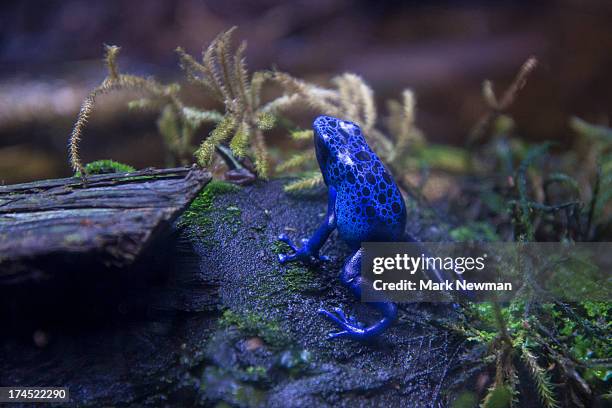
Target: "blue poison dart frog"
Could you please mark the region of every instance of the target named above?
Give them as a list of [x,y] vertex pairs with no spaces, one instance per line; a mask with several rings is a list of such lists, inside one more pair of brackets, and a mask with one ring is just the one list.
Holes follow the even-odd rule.
[[[353,252],[344,263],[340,278],[343,284],[347,285],[357,298],[361,297],[361,285],[360,267],[362,255],[361,242],[403,241],[406,222],[406,207],[401,194],[391,175],[368,145],[359,126],[354,123],[327,116],[318,116],[313,123],[315,151],[325,183],[328,187],[328,207],[326,219],[310,239],[302,241],[302,248],[297,248],[285,234],[278,238],[296,251],[290,255],[279,255],[279,261],[283,263],[296,260],[308,262],[313,258],[324,260],[327,258],[318,254],[320,249],[333,230],[337,228],[339,237],[347,243]],[[329,334],[331,338],[344,336],[359,339],[366,339],[381,333],[393,322],[397,314],[397,306],[390,302],[373,302],[372,304],[383,314],[382,319],[370,327],[364,327],[354,319],[348,318],[341,309],[337,308],[332,312],[321,309],[320,313],[327,317],[340,327],[341,331]]]
[[[353,252],[347,259],[342,268],[340,279],[353,293],[356,297],[361,298],[361,286],[362,278],[360,272],[362,253],[361,242],[373,242],[414,241],[405,235],[406,217],[406,208],[402,195],[391,174],[368,145],[358,124],[328,116],[318,116],[313,123],[314,139],[317,160],[328,189],[328,206],[326,218],[310,239],[303,239],[301,248],[296,247],[286,234],[281,234],[278,239],[289,245],[295,252],[289,255],[279,255],[280,263],[295,261],[309,262],[314,259],[328,260],[318,252],[333,230],[337,229],[340,238],[347,243]],[[371,338],[383,332],[395,320],[397,313],[397,306],[391,302],[382,301],[368,303],[382,312],[382,319],[367,328],[352,317],[348,317],[341,309],[336,308],[332,311],[320,309],[319,313],[327,317],[339,327],[340,331],[329,334],[329,338],[344,337],[362,340]]]

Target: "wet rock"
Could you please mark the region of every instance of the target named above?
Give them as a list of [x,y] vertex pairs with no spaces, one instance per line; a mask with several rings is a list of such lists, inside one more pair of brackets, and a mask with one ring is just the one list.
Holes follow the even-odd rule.
[[[288,407],[295,406],[447,406],[454,384],[479,364],[464,359],[465,343],[435,322],[438,317],[450,315],[446,308],[402,305],[398,322],[379,338],[365,344],[345,339],[327,340],[325,335],[335,327],[315,312],[321,307],[341,307],[367,321],[377,318],[376,312],[354,298],[338,281],[339,269],[349,249],[333,236],[323,250],[333,261],[307,268],[298,264],[279,265],[276,254],[287,249],[275,239],[281,231],[296,239],[309,236],[320,223],[327,202],[324,194],[294,197],[283,192],[284,180],[277,180],[238,188],[218,188],[207,196],[196,217],[184,215],[174,239],[164,243],[164,261],[149,263],[149,269],[158,272],[152,282],[136,284],[131,290],[120,290],[92,322],[85,324],[86,316],[71,314],[59,324],[43,328],[49,340],[42,353],[32,340],[33,329],[26,338],[16,335],[3,339],[0,379],[1,385],[68,385],[75,402],[80,405],[181,404]],[[410,228],[413,235],[421,236],[428,226],[413,205]],[[116,304],[124,304],[124,312],[118,312]],[[63,308],[69,310],[77,305],[66,303]]]

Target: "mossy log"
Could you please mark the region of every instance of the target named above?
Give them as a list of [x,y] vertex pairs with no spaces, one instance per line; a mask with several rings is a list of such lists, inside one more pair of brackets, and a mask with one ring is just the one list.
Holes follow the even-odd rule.
[[181,213],[197,194],[211,179],[210,173],[194,168],[150,169],[135,172],[104,174],[89,176],[85,182],[77,177],[41,181],[0,187],[0,284],[9,284],[35,278],[40,271],[36,266],[42,262],[54,262],[58,259],[87,259],[110,266],[123,266],[131,264],[151,242],[162,231]]

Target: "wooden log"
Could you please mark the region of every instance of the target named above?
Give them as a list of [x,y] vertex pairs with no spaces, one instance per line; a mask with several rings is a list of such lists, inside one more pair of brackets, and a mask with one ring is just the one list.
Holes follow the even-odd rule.
[[0,187],[0,284],[19,282],[34,278],[40,268],[40,260],[52,257],[66,259],[92,258],[104,265],[122,267],[132,263],[161,231],[166,229],[211,179],[210,173],[196,168],[174,168],[170,169],[150,169],[129,173],[115,173],[89,176],[85,183],[79,178],[54,179]]

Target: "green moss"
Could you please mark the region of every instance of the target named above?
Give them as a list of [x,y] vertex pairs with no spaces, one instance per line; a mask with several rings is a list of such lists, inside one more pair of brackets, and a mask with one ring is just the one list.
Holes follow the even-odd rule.
[[[253,298],[259,302],[264,302],[271,308],[282,310],[286,309],[289,305],[290,296],[274,296],[273,294],[281,292],[285,290],[283,286],[282,278],[280,270],[273,270],[271,271],[259,271],[253,275],[259,278],[251,279],[247,283],[249,292],[252,294]],[[277,262],[275,258],[274,262]]]
[[284,254],[289,253],[292,249],[286,243],[277,240],[272,243],[272,252],[276,254]]
[[244,375],[248,381],[253,382],[263,382],[268,380],[268,376],[267,369],[262,366],[248,366],[244,371]]
[[450,235],[453,240],[461,242],[468,242],[481,241],[490,242],[499,241],[499,238],[493,227],[489,224],[481,222],[475,222],[455,228],[449,232]]
[[314,273],[309,269],[305,267],[296,265],[290,265],[287,270],[283,272],[282,276],[287,288],[291,292],[303,292],[316,286],[315,277]]
[[[307,291],[311,289],[318,289],[315,274],[309,268],[295,264],[291,264],[281,273],[288,290],[295,293]],[[287,254],[292,252],[292,250],[286,243],[277,240],[272,243],[272,252],[275,254]]]
[[[184,213],[178,223],[178,227],[193,226],[198,226],[202,235],[208,235],[213,232],[213,222],[211,217],[211,213],[214,209],[213,204],[215,197],[224,194],[239,191],[241,187],[225,182],[212,179],[193,201],[189,207]],[[235,207],[228,207],[228,217],[224,216],[224,221],[232,221],[237,225],[236,216],[239,221],[241,211]]]
[[472,408],[478,406],[478,399],[476,394],[468,391],[464,391],[452,402],[452,408]]
[[234,326],[241,332],[247,336],[257,336],[263,339],[269,345],[275,347],[281,347],[288,344],[289,340],[276,321],[259,314],[251,312],[247,313],[236,312],[228,309],[223,314],[219,322],[221,326],[227,327]]
[[231,229],[233,235],[237,234],[239,228],[242,223],[241,220],[241,216],[242,212],[241,209],[235,206],[230,206],[225,208],[225,212],[221,218],[221,220],[229,225]]
[[[89,163],[85,165],[85,170],[86,174],[90,175],[103,174],[115,173],[130,172],[134,172],[135,168],[126,164],[121,163],[108,159],[103,160],[99,160]],[[75,174],[75,177],[81,177],[80,171]]]

